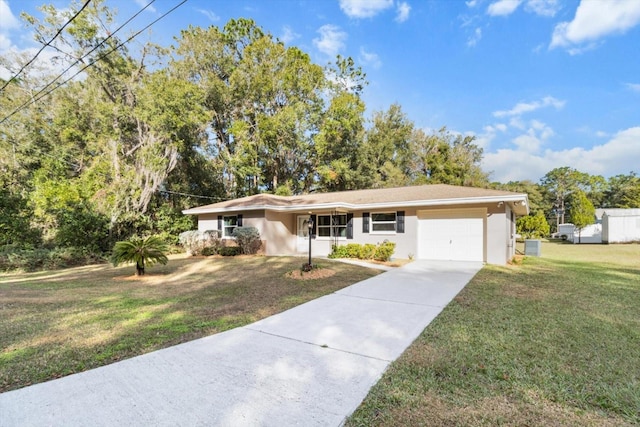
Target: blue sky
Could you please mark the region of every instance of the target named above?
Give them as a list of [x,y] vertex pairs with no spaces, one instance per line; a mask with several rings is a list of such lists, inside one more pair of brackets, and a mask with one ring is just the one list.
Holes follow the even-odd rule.
[[[536,181],[553,168],[567,166],[592,174],[611,176],[640,170],[640,0],[302,0],[298,1],[236,0],[189,0],[140,39],[169,45],[180,30],[189,26],[223,26],[231,18],[252,18],[263,28],[289,45],[296,45],[311,55],[315,62],[324,65],[338,54],[353,57],[366,73],[369,83],[364,93],[368,117],[374,111],[386,110],[392,103],[398,103],[417,127],[433,130],[446,126],[453,132],[475,135],[484,152],[483,167],[495,181],[528,180]],[[22,0],[0,0],[0,54],[5,55],[11,51],[35,51],[35,46],[19,20],[21,10],[37,15],[36,7],[44,1]],[[129,26],[132,30],[141,28],[177,4],[181,0],[157,0]],[[119,22],[125,20],[151,0],[107,0],[106,4],[119,9]],[[70,1],[48,0],[56,6],[65,9]]]

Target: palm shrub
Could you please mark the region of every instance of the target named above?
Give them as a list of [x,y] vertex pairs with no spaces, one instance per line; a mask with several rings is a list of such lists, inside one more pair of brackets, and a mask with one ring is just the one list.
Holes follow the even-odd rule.
[[169,261],[165,254],[167,247],[163,240],[156,236],[151,236],[144,238],[133,236],[127,241],[121,241],[116,243],[113,250],[111,261],[115,267],[123,263],[136,263],[136,275],[144,275],[145,271],[145,264],[150,266],[156,263],[165,264]]

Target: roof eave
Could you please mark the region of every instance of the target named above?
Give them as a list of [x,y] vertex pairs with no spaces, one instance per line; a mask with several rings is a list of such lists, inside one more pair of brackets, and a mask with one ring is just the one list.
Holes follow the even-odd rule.
[[186,215],[194,215],[212,213],[225,213],[238,212],[252,210],[268,210],[282,212],[300,212],[304,211],[309,212],[322,210],[339,209],[353,210],[380,209],[396,207],[444,206],[454,204],[459,204],[463,205],[470,204],[495,203],[503,202],[507,203],[511,202],[517,215],[525,215],[529,213],[527,196],[523,194],[511,195],[489,196],[482,197],[424,200],[385,202],[358,204],[337,202],[331,203],[312,203],[304,205],[287,206],[265,205],[243,206],[236,206],[221,208],[214,208],[204,209],[198,208],[183,210],[182,213]]

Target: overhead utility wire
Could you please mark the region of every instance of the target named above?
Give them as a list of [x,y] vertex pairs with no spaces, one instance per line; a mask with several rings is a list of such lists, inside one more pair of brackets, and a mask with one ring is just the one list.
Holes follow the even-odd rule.
[[[152,0],[140,10],[114,31],[109,33],[108,36],[92,49],[76,60],[50,82],[42,88],[31,97],[32,99],[37,98],[36,101],[41,99],[37,97],[42,93],[59,79],[65,75],[70,69],[80,62],[84,63],[84,59],[85,59],[92,53],[103,45],[116,34],[124,27],[134,19],[141,13],[155,2],[157,0]],[[29,105],[30,105],[28,100],[27,102],[18,107],[18,110]]]
[[101,55],[93,61],[83,67],[70,77],[36,98],[36,97],[17,108],[1,120],[0,119],[0,124],[4,123],[8,119],[23,109],[37,102],[57,89],[70,81],[79,74],[97,62],[105,58],[116,50],[128,43],[144,31],[171,13],[186,2],[188,0],[182,0],[182,1],[146,26],[131,36],[126,40],[116,46],[107,52]]
[[48,42],[44,44],[31,60],[21,67],[21,69],[12,77],[8,79],[0,89],[0,91],[4,90],[10,82],[16,79],[29,65],[35,61],[42,51],[52,43],[73,20],[87,7],[91,0],[87,0],[81,8],[64,24]]
[[[99,44],[76,61],[66,69],[51,82],[39,91],[34,97],[36,97],[54,83],[76,64],[81,61],[111,38],[125,26],[157,0],[151,0],[150,2],[130,18],[123,24],[111,33]],[[64,25],[48,43],[44,45],[36,55],[26,64],[22,68],[14,77],[8,80],[0,90],[4,89],[10,82],[14,79],[32,62],[36,59],[40,52],[54,40],[68,24],[74,20],[85,7],[89,4],[91,0],[87,0],[83,7]],[[97,59],[97,61],[102,59],[117,49],[130,41],[142,32],[176,9],[188,0],[184,0],[173,8],[135,34],[127,40]],[[159,192],[169,194],[191,197],[218,200],[229,200],[225,198],[192,194],[167,190],[158,190]],[[59,160],[73,167],[77,167],[77,165],[69,161],[41,151],[41,154]],[[1,121],[0,124],[16,113],[21,109],[41,99],[41,97],[30,103],[24,104]],[[47,95],[70,80],[70,79],[60,84],[43,96]],[[84,70],[94,63],[90,63],[72,77],[71,79]]]

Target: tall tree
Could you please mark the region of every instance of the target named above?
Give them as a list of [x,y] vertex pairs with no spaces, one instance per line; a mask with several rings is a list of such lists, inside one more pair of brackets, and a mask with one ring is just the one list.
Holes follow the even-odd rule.
[[635,172],[631,172],[627,175],[623,175],[623,174],[610,177],[607,183],[607,189],[604,193],[603,201],[602,203],[603,207],[616,208],[640,208],[640,178]]
[[364,129],[364,104],[358,96],[352,93],[342,92],[332,98],[328,109],[324,114],[315,142],[317,157],[317,169],[320,190],[329,191],[340,191],[358,188],[361,183],[357,173]]
[[374,113],[372,126],[366,132],[364,141],[361,150],[360,168],[359,173],[363,181],[363,187],[374,188],[400,186],[406,184],[409,159],[409,148],[410,140],[413,130],[413,124],[402,110],[399,104],[392,104],[387,111]]
[[481,170],[480,163],[482,156],[482,149],[474,143],[475,138],[471,136],[454,135],[444,127],[438,131],[428,134],[420,129],[413,131],[409,148],[408,174],[414,183],[444,183],[456,185],[477,186],[484,186],[488,184],[488,175]]
[[588,187],[589,176],[570,167],[564,167],[556,168],[546,174],[541,180],[541,185],[545,192],[550,214],[554,214],[556,218],[556,231],[558,224],[565,223],[565,217],[567,213],[567,208],[566,204],[569,197],[574,191]]
[[181,75],[201,87],[205,94],[205,104],[210,118],[209,129],[212,159],[222,173],[227,194],[233,196],[268,191],[303,192],[309,190],[314,180],[314,135],[318,133],[324,106],[324,89],[328,88],[328,81],[323,68],[313,63],[308,55],[296,47],[288,47],[260,29],[252,20],[231,20],[222,30],[214,27],[205,30],[193,26],[183,32],[174,50],[175,56],[172,66]]
[[[112,227],[124,214],[145,214],[155,192],[161,188],[170,172],[176,167],[179,154],[192,146],[192,140],[200,136],[201,93],[193,84],[176,79],[162,70],[149,73],[146,61],[162,57],[164,51],[156,46],[146,44],[138,54],[131,54],[127,48],[108,28],[114,23],[114,14],[101,1],[97,0],[67,26],[56,46],[63,63],[70,64],[76,61],[92,64],[86,70],[86,79],[69,86],[74,95],[58,112],[69,117],[67,129],[73,132],[67,136],[81,149],[68,153],[67,164],[77,168],[76,174],[91,170],[101,177],[102,191],[106,197],[102,197],[101,209],[110,217]],[[24,15],[41,42],[52,37],[59,27],[73,15],[80,5],[75,1],[68,10],[58,10],[51,6],[42,7],[45,17],[43,21]],[[92,155],[85,156],[86,150],[93,150]]]

